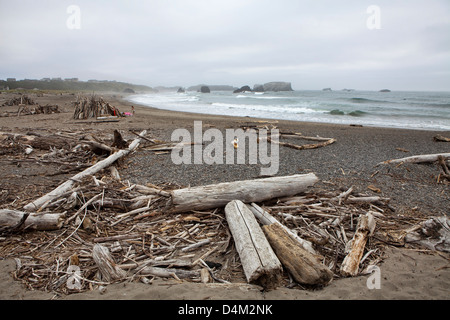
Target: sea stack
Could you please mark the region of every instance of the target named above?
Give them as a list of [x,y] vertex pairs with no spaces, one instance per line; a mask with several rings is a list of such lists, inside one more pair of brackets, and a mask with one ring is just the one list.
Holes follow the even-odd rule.
[[263,85],[264,91],[272,91],[276,92],[281,91],[293,91],[292,87],[290,82],[268,82],[270,83],[266,83]]
[[200,88],[200,92],[203,93],[210,93],[210,88],[207,86],[203,86]]

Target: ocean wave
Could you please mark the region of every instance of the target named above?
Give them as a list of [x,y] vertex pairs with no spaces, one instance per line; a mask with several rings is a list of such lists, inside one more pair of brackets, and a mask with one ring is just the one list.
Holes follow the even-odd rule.
[[329,114],[334,115],[344,115],[346,114],[342,111],[338,109],[333,109],[335,110],[331,110],[329,113]]
[[378,100],[376,100],[364,98],[355,97],[357,98],[351,98],[347,100],[353,103],[393,103],[393,102]]
[[197,96],[188,95],[184,94],[167,94],[163,95],[153,94],[149,94],[147,95],[143,95],[131,98],[130,100],[138,103],[149,104],[166,104],[175,103],[192,102],[196,102],[200,100]]
[[329,111],[329,114],[333,115],[337,115],[339,116],[344,115],[348,114],[347,115],[355,117],[359,117],[363,116],[367,114],[368,113],[360,110],[357,110],[346,113],[343,111],[338,109],[334,109],[334,110]]
[[262,95],[237,95],[236,98],[239,99],[245,98],[250,99],[257,99],[270,100],[281,99],[285,99],[285,97],[266,96]]
[[355,117],[360,117],[365,115],[366,114],[368,113],[363,111],[357,110],[354,111],[348,113],[348,115]]
[[306,107],[291,106],[279,105],[258,105],[238,104],[222,103],[218,102],[211,105],[221,108],[247,110],[263,112],[282,113],[302,114],[313,113],[324,113],[324,111],[316,110]]
[[167,93],[136,95],[128,97],[129,101],[162,109],[189,112],[223,115],[258,117],[299,121],[305,121],[347,124],[358,124],[370,126],[393,127],[419,129],[450,130],[450,103],[450,94],[446,93],[435,97],[427,93],[414,92],[410,93],[395,93],[385,97],[377,92],[363,92],[359,94],[343,94],[335,92],[333,96],[319,92],[304,91],[291,93],[260,93],[256,95],[251,93],[242,93],[238,95],[226,92],[214,92],[208,95],[198,93],[188,92],[183,94]]

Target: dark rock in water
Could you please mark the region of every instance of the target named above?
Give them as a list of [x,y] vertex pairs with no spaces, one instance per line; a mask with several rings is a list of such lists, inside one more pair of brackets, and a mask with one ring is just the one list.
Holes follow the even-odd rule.
[[270,83],[266,83],[263,85],[264,91],[272,91],[276,92],[281,91],[293,91],[292,87],[290,82],[268,82]]
[[127,88],[122,91],[125,93],[135,93],[135,91],[134,90],[130,88]]
[[238,88],[228,85],[211,85],[203,84],[199,84],[197,85],[191,86],[187,88],[187,91],[195,91],[200,92],[200,88],[203,86],[208,86],[211,91],[232,91]]
[[391,92],[391,90],[387,89],[383,89],[378,92]]
[[322,89],[322,91],[332,91],[332,89],[330,88],[326,88]]
[[239,93],[247,91],[250,92],[248,91],[252,91],[250,87],[247,84],[246,86],[242,86],[242,87],[233,91],[233,93]]
[[177,93],[184,93],[185,91],[181,86],[177,91]]
[[260,84],[255,84],[253,88],[253,91],[256,92],[264,92],[264,85]]
[[203,86],[200,88],[200,92],[203,93],[210,93],[210,88],[207,86]]

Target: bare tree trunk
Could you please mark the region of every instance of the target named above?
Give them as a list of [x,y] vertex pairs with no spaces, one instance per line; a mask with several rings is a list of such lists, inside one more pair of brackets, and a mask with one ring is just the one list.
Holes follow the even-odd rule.
[[277,256],[283,265],[290,273],[297,282],[303,284],[315,285],[320,284],[324,285],[329,283],[333,279],[333,274],[326,266],[321,263],[311,254],[307,251],[295,240],[289,235],[283,227],[278,224],[275,223],[263,226],[262,229]]
[[450,153],[443,153],[439,154],[435,154],[421,155],[412,156],[404,158],[388,160],[377,164],[377,166],[385,164],[389,164],[408,163],[416,163],[433,162],[438,161],[438,157],[442,157],[445,159],[449,159],[450,157]]
[[256,204],[252,203],[251,205],[247,205],[248,207],[263,225],[278,224],[306,250],[312,254],[317,254],[312,246],[311,242],[303,239],[298,236],[285,226],[283,225],[276,219]]
[[230,182],[217,184],[176,190],[172,191],[172,212],[185,212],[191,210],[200,210],[221,207],[234,200],[240,200],[244,202],[258,202],[278,197],[287,196],[291,196],[306,191],[307,188],[314,185],[318,180],[317,176],[312,173],[288,176]]
[[14,210],[4,209],[0,209],[0,228],[4,229],[8,228],[21,230],[25,229],[32,230],[55,230],[61,228],[63,221],[65,213],[60,213],[42,214],[25,212]]
[[266,288],[271,289],[276,287],[279,283],[282,271],[281,264],[264,235],[253,214],[244,203],[238,200],[234,200],[227,204],[225,208],[225,215],[239,255],[246,278],[249,283],[254,282],[259,284]]

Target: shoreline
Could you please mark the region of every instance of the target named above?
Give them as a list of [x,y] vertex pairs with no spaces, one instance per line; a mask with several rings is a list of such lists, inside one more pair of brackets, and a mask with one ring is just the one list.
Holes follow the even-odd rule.
[[[281,121],[296,122],[313,124],[335,125],[350,126],[354,126],[385,129],[399,129],[412,130],[427,131],[446,132],[450,132],[449,128],[444,129],[438,128],[416,128],[411,126],[393,125],[387,125],[385,126],[377,124],[372,124],[358,123],[358,117],[354,117],[356,122],[346,121],[349,123],[342,123],[330,121],[329,122],[325,121],[298,120],[293,120],[285,118],[252,116],[245,116],[246,118],[251,119],[274,121]],[[156,107],[138,102],[131,101],[130,98],[141,96],[147,94],[141,93],[143,94],[131,94],[126,97],[122,98],[122,102],[130,104],[134,103],[142,107],[151,108],[159,110],[176,112],[180,112],[186,114],[196,114],[200,116],[209,116],[228,117],[232,117],[243,118],[240,116],[235,115],[231,116],[224,114],[214,114],[198,112],[194,112],[178,110],[173,110]],[[150,95],[157,95],[157,93],[153,93]],[[337,116],[336,120],[339,119],[340,116]],[[171,92],[169,92],[175,94],[177,93]],[[306,91],[308,92],[312,90]]]
[[[375,168],[374,165],[382,161],[411,155],[448,152],[450,143],[433,142],[433,136],[437,133],[449,136],[450,132],[392,128],[366,127],[354,127],[347,125],[228,116],[208,115],[165,110],[144,106],[127,101],[122,94],[102,95],[106,101],[115,106],[122,112],[127,112],[135,105],[136,115],[113,123],[94,123],[72,119],[73,110],[69,103],[77,98],[73,95],[46,95],[39,97],[29,94],[39,103],[59,104],[65,111],[57,114],[0,117],[0,130],[20,133],[77,132],[111,136],[114,129],[121,131],[126,139],[134,137],[128,130],[148,129],[147,137],[170,141],[171,132],[178,128],[192,129],[194,120],[201,120],[204,128],[215,128],[223,130],[249,124],[276,125],[279,129],[300,132],[305,135],[335,138],[338,142],[321,148],[308,150],[298,150],[280,147],[280,168],[277,176],[314,172],[320,180],[315,189],[336,192],[354,186],[356,193],[389,197],[397,215],[409,212],[422,216],[449,214],[447,210],[450,199],[448,185],[435,183],[439,168],[434,165],[412,165]],[[140,283],[117,284],[108,286],[105,294],[100,294],[98,290],[60,297],[64,299],[168,299],[290,299],[449,299],[450,271],[446,266],[449,255],[418,249],[389,247],[387,258],[380,266],[382,278],[381,290],[369,290],[366,285],[367,276],[339,279],[319,291],[282,288],[264,293],[251,286],[232,286],[208,285],[170,280],[158,280],[151,285]],[[136,183],[173,184],[182,186],[207,184],[258,178],[260,165],[174,165],[167,154],[155,155],[145,149],[128,156],[126,165],[119,169],[121,178]],[[60,183],[66,176],[47,178],[39,175],[45,168],[24,162],[19,170],[16,164],[5,163],[0,170],[0,178],[6,183],[1,188],[9,192],[35,184],[40,192]],[[4,260],[0,256],[0,299],[50,299],[53,294],[26,290],[18,281],[13,281],[10,274],[15,269],[13,260]],[[0,111],[17,112],[17,106],[11,107],[0,107]],[[372,191],[369,186],[379,188],[380,192]],[[299,143],[288,138],[288,142]],[[25,173],[29,166],[30,174]]]

